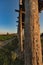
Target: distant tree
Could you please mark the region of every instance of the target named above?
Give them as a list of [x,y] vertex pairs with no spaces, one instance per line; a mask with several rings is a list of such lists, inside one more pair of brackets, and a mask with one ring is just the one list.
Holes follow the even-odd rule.
[[9,35],[8,31],[7,34],[8,35]]

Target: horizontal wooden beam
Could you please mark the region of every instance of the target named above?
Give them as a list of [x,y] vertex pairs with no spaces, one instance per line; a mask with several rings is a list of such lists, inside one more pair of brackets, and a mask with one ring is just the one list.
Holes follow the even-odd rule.
[[17,17],[18,19],[20,18],[18,17]]
[[18,23],[20,21],[15,21]]
[[15,9],[16,12],[20,12],[20,11],[25,14],[25,11],[21,10],[22,9],[18,10]]
[[15,9],[16,12],[20,12],[20,11]]

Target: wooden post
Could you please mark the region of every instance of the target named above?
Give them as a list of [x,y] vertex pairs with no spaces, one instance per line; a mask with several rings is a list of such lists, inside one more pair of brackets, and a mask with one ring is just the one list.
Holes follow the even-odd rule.
[[23,43],[22,32],[22,7],[20,10],[20,22],[19,20],[20,24],[19,22],[20,28],[20,51],[23,52]]
[[24,46],[24,54],[25,64],[23,65],[42,65],[42,57],[41,48],[40,35],[40,31],[39,22],[39,18],[38,5],[38,0],[25,0],[25,26],[24,31],[25,35],[25,39],[24,43],[25,41]]

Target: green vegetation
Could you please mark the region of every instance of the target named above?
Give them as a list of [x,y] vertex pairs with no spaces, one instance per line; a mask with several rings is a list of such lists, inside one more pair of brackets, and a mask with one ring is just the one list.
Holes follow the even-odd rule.
[[16,36],[14,40],[10,43],[7,44],[7,45],[0,49],[0,65],[23,65],[23,60],[21,59],[19,59],[18,54],[15,52],[18,48],[18,44],[19,42],[17,36]]
[[14,35],[11,34],[11,35],[7,33],[6,35],[0,35],[0,41],[4,41],[12,38],[17,35],[12,34]]
[[[17,55],[16,50],[18,50],[18,44],[19,42],[17,36],[15,36],[15,39],[11,42],[7,44],[7,45],[0,49],[0,65],[24,65],[24,63],[23,59],[19,59],[18,54]],[[42,51],[42,56],[43,54],[43,35],[41,35],[41,39]],[[10,36],[10,38],[11,38],[11,37]],[[43,58],[42,59],[43,61]]]
[[43,32],[41,35],[41,43],[43,49]]
[[42,52],[42,63],[43,61],[43,32],[41,35],[41,40]]

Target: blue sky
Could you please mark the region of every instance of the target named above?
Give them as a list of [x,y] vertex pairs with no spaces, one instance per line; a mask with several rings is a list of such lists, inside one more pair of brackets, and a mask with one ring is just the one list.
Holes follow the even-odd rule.
[[18,15],[16,11],[15,13],[15,9],[19,9],[19,5],[17,4],[19,4],[19,0],[0,0],[0,32],[16,32],[17,26],[16,28],[17,23],[16,23]]
[[[18,31],[17,30],[17,25],[16,27],[17,23],[16,23],[18,15],[15,11],[15,9],[19,9],[19,0],[0,0],[0,32],[9,32],[10,33]],[[43,13],[41,13],[40,16],[40,29],[42,33],[43,31]]]
[[40,31],[42,34],[43,30],[43,11],[41,11],[39,20],[40,24]]

